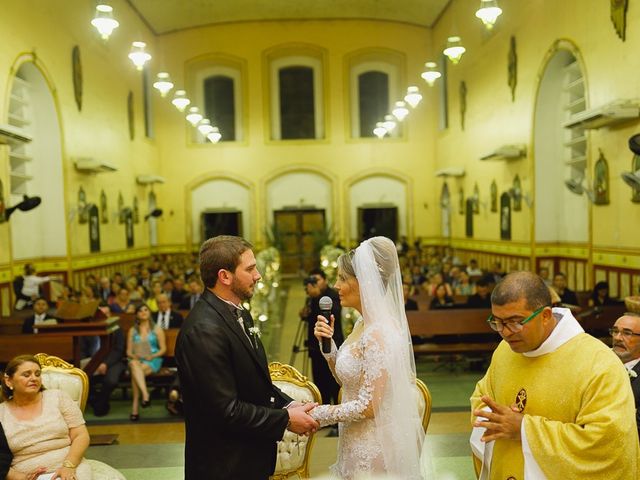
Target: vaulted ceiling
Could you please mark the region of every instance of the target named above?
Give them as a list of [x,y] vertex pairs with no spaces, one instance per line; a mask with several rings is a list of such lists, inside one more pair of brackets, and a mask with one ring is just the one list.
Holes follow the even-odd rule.
[[395,21],[431,28],[451,0],[126,0],[156,34],[161,34],[208,25],[234,22],[268,20],[352,19],[369,19]]

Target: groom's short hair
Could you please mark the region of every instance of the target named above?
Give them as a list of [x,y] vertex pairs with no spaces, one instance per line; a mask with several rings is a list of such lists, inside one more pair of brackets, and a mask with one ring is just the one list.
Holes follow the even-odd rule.
[[218,273],[222,268],[234,273],[240,261],[240,257],[244,252],[253,248],[251,244],[241,237],[226,235],[220,235],[209,239],[204,242],[201,247],[199,257],[200,268],[202,281],[207,288],[214,288],[218,277]]

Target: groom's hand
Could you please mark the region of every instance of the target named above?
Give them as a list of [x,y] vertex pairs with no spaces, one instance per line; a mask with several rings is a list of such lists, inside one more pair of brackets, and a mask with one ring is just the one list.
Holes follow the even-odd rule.
[[287,410],[289,417],[289,423],[287,427],[288,430],[299,435],[308,435],[316,432],[320,425],[307,413],[318,405],[314,403],[309,403],[299,406],[290,406]]

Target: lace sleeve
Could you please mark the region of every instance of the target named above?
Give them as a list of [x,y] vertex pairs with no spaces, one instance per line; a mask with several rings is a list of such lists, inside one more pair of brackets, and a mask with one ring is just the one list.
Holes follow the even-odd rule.
[[336,373],[335,368],[338,350],[337,346],[333,339],[331,341],[331,351],[328,353],[324,353],[322,350],[322,345],[320,341],[319,344],[320,351],[327,362],[329,368],[334,378],[339,385],[342,386],[342,384]]
[[321,405],[311,411],[310,415],[323,426],[330,425],[340,422],[352,422],[373,417],[374,405],[381,399],[386,377],[386,373],[380,361],[384,353],[384,347],[381,336],[373,332],[365,332],[361,341],[362,349],[362,379],[357,396],[354,400],[344,402],[338,405]]

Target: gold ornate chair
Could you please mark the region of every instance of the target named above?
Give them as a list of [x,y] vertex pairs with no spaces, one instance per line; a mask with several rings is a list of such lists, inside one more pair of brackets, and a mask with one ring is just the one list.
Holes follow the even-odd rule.
[[35,355],[41,365],[42,371],[42,382],[45,387],[49,389],[57,389],[65,391],[78,405],[83,412],[86,405],[89,390],[89,381],[87,375],[82,369],[78,368],[55,356],[51,356],[44,353],[39,353]]
[[418,378],[416,378],[416,385],[418,393],[417,398],[419,411],[422,415],[422,425],[425,432],[426,433],[430,420],[432,405],[432,401],[430,392],[428,388],[424,382]]
[[[274,480],[281,480],[296,475],[300,478],[308,478],[308,464],[311,450],[314,440],[314,435],[304,436],[297,435],[287,430],[282,440],[277,443],[277,458],[275,472],[270,478]],[[322,402],[319,390],[311,381],[292,366],[273,361],[269,366],[270,375],[274,384],[290,397],[299,402]]]

